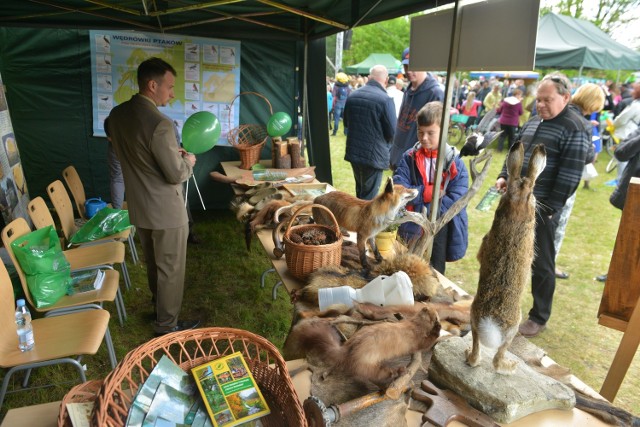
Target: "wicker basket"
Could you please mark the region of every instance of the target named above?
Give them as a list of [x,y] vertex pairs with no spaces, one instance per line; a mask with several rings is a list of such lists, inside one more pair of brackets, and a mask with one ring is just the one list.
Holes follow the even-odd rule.
[[[240,168],[246,170],[250,169],[253,165],[259,162],[261,151],[265,144],[268,136],[266,126],[255,124],[242,124],[235,128],[229,130],[227,137],[230,144],[238,150],[241,162]],[[273,113],[272,106],[266,97],[256,92],[241,92],[233,98],[230,104],[230,109],[234,102],[242,95],[255,95],[260,97],[265,100],[269,108],[270,117]],[[229,114],[229,126],[231,126],[232,118],[232,114]]]
[[105,379],[97,398],[92,416],[92,425],[101,427],[125,425],[129,409],[139,388],[148,377],[153,368],[164,354],[186,371],[212,360],[241,351],[271,410],[270,414],[259,419],[265,427],[307,427],[303,410],[290,377],[284,360],[275,347],[266,339],[247,331],[229,328],[203,328],[173,333],[151,340],[128,353],[125,357]]
[[67,403],[81,403],[94,402],[103,383],[103,380],[92,380],[75,386],[65,395],[61,403],[58,419],[58,427],[73,427],[66,407]]
[[[293,215],[289,221],[288,226],[283,236],[284,252],[287,266],[292,275],[298,279],[305,280],[310,273],[322,267],[333,265],[340,265],[341,261],[342,237],[338,224],[334,216],[329,209],[321,205],[315,204],[309,206],[305,206],[297,210]],[[328,233],[335,235],[336,241],[332,243],[323,245],[307,245],[300,243],[293,242],[290,237],[293,231],[298,234],[310,230],[322,230]],[[317,224],[298,225],[292,226],[296,218],[301,212],[310,207],[325,210],[331,218],[334,224],[333,228],[325,225]]]

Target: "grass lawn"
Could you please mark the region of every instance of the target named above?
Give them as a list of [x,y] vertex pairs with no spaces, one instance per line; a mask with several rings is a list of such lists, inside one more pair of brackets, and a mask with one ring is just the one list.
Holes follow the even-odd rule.
[[[592,183],[593,191],[580,189],[557,264],[571,275],[568,280],[558,280],[553,313],[546,331],[532,341],[543,349],[558,363],[569,368],[588,385],[599,391],[621,338],[621,333],[598,325],[596,316],[604,284],[595,281],[593,277],[607,272],[620,218],[620,211],[612,207],[607,200],[613,188],[602,185],[614,176],[603,171],[609,156],[603,154],[597,165],[600,175]],[[280,290],[276,301],[271,300],[271,288],[276,281],[275,275],[268,274],[264,290],[260,288],[260,274],[271,266],[256,238],[249,253],[245,247],[243,228],[228,210],[195,211],[196,230],[205,242],[199,245],[189,245],[185,293],[182,318],[200,318],[203,326],[234,327],[251,331],[267,338],[281,348],[290,326],[292,307],[285,292]],[[118,360],[137,346],[152,338],[152,310],[144,266],[128,263],[133,287],[123,294],[129,318],[123,329],[118,325],[116,311],[111,303],[106,307],[112,314],[111,330]],[[480,212],[474,209],[484,193],[492,185],[505,156],[495,153],[488,179],[469,205],[470,245],[465,259],[447,265],[447,277],[470,293],[475,293],[478,276],[478,264],[475,258],[482,236],[489,230],[494,211]],[[30,391],[20,391],[8,395],[0,411],[0,419],[12,408],[58,400],[77,382],[75,373],[67,366],[36,369],[31,377],[33,386],[42,386],[52,383],[57,385]],[[345,139],[341,131],[331,141],[333,185],[343,191],[354,193],[355,188],[350,165],[343,160]],[[635,414],[640,414],[640,372],[637,356],[622,385],[615,402],[619,406]],[[101,348],[98,355],[84,358],[88,379],[103,378],[110,370],[106,350]],[[521,305],[526,316],[531,304],[530,292],[526,292]],[[9,388],[19,388],[20,375]]]

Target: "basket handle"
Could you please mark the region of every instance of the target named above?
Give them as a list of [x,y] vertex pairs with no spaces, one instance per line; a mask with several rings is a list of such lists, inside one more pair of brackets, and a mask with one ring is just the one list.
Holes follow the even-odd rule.
[[289,221],[288,225],[283,237],[289,235],[290,231],[295,219],[303,210],[311,208],[320,208],[326,211],[330,216],[334,224],[334,230],[337,237],[341,235],[339,225],[333,213],[326,207],[322,205],[318,204],[313,204],[309,205],[303,206],[297,210],[295,212]]
[[[273,110],[271,104],[267,98],[263,95],[259,93],[250,91],[248,92],[241,92],[236,95],[232,100],[229,105],[229,109],[231,113],[231,108],[236,99],[237,99],[242,95],[254,95],[259,97],[263,99],[267,104],[269,108],[270,116],[274,115],[273,114]],[[229,127],[231,127],[232,121],[232,116],[233,115],[229,114]]]

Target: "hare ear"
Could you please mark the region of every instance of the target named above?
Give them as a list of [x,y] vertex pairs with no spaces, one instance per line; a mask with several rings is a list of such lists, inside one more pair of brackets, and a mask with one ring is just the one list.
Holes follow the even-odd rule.
[[534,148],[529,164],[527,176],[529,178],[534,182],[546,166],[546,150],[544,144],[537,144]]
[[519,179],[521,175],[521,171],[524,157],[524,148],[522,142],[518,141],[519,142],[514,143],[509,152],[507,159],[507,170],[509,179]]
[[386,183],[384,192],[387,193],[393,193],[394,189],[394,185],[392,177],[388,177],[387,183]]

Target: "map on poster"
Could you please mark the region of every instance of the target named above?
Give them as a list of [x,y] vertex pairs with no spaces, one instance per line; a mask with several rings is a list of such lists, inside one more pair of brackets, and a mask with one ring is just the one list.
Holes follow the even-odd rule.
[[240,88],[240,41],[234,41],[152,33],[97,30],[91,30],[90,35],[92,76],[93,118],[93,132],[95,136],[105,136],[103,123],[113,107],[128,100],[138,92],[136,73],[139,64],[150,57],[159,57],[172,65],[177,73],[174,91],[175,98],[165,107],[159,107],[160,111],[172,119],[180,131],[186,119],[191,115],[200,111],[207,111],[212,113],[219,119],[222,129],[218,145],[228,145],[227,134],[229,130],[239,125],[239,99],[231,105]]
[[4,90],[4,86],[0,75],[0,140],[1,144],[0,151],[0,209],[5,225],[19,217],[25,218],[30,223],[27,208],[30,199],[18,149],[6,100]]

